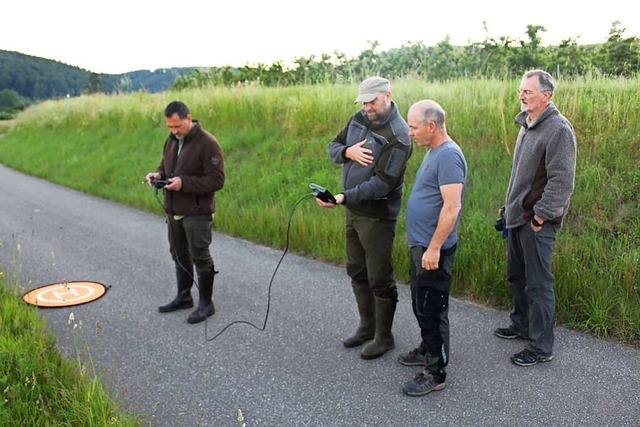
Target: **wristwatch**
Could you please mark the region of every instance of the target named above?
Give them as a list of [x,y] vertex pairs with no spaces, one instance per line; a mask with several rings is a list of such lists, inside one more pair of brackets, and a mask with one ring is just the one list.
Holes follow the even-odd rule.
[[535,216],[534,215],[531,219],[531,223],[535,226],[538,227],[542,227],[543,225],[543,223],[538,222],[535,218]]

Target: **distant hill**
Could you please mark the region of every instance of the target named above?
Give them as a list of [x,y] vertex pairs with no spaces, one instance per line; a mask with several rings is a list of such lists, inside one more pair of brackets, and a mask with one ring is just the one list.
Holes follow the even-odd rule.
[[78,96],[83,93],[92,74],[96,74],[100,80],[103,92],[108,93],[137,91],[141,90],[149,92],[161,92],[171,87],[177,77],[194,71],[199,67],[191,67],[160,69],[155,71],[141,70],[120,74],[97,74],[90,71],[56,61],[23,54],[18,52],[0,50],[0,90],[9,89],[14,91],[24,98],[33,101],[70,96]]

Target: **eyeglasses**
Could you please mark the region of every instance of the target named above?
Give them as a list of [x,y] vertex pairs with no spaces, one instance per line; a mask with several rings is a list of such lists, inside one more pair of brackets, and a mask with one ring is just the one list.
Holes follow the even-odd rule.
[[518,89],[518,95],[523,94],[528,97],[529,96],[534,95],[532,94],[536,93],[535,91],[523,89]]
[[523,89],[518,89],[518,95],[523,94],[527,97],[531,96],[537,93],[539,93],[543,94],[551,91],[546,90],[540,91],[535,91]]

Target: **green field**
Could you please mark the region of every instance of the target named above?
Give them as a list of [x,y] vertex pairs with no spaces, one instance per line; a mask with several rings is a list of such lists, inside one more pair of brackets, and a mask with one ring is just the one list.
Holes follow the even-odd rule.
[[[162,111],[167,102],[178,98],[190,105],[194,117],[219,138],[226,155],[227,185],[217,196],[216,231],[283,249],[289,214],[294,204],[309,191],[308,182],[316,182],[335,192],[340,191],[340,167],[329,162],[326,146],[358,106],[352,104],[358,88],[354,84],[279,88],[244,87],[200,89],[158,94],[100,95],[45,102],[23,112],[0,142],[1,163],[66,186],[161,215],[161,210],[152,192],[140,182],[159,162],[166,131]],[[553,101],[572,122],[578,136],[578,162],[575,192],[565,226],[559,233],[553,267],[556,278],[557,312],[559,323],[600,336],[638,345],[640,338],[640,172],[640,85],[637,79],[618,80],[592,79],[559,82]],[[464,80],[433,84],[415,80],[392,81],[393,96],[403,114],[414,101],[426,98],[437,100],[447,111],[448,131],[464,150],[469,166],[469,181],[460,228],[460,244],[455,266],[454,295],[505,309],[511,303],[505,278],[505,243],[493,228],[498,207],[503,205],[517,128],[512,119],[519,111],[516,81]],[[343,209],[323,210],[310,198],[299,205],[292,219],[290,251],[338,264],[344,262]],[[398,280],[406,283],[408,266],[403,215],[397,229],[394,258]],[[409,163],[405,201],[424,151],[417,149]]]

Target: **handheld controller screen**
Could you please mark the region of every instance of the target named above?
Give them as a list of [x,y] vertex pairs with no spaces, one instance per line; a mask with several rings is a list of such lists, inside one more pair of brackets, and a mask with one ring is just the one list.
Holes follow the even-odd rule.
[[335,197],[326,189],[316,184],[312,183],[308,186],[313,190],[315,197],[326,203],[337,204]]

